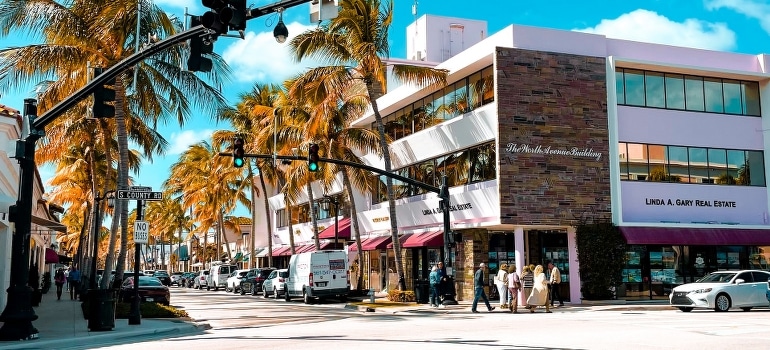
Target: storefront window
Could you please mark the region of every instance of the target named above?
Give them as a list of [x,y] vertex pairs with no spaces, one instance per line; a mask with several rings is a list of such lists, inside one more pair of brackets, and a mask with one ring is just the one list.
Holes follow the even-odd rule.
[[495,233],[490,236],[488,266],[490,275],[496,274],[499,270],[499,268],[502,264],[515,265],[514,233]]

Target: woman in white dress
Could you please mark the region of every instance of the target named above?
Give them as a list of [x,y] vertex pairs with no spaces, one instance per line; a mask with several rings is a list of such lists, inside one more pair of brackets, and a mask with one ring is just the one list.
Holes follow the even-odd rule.
[[498,294],[500,298],[499,300],[500,308],[502,309],[507,308],[507,295],[508,271],[507,273],[508,265],[503,263],[494,279],[494,282],[497,288]]
[[545,306],[547,313],[551,313],[548,295],[548,281],[546,280],[542,265],[536,265],[534,272],[534,283],[532,291],[527,300],[527,304],[529,305],[530,313],[534,313],[535,308],[538,306]]

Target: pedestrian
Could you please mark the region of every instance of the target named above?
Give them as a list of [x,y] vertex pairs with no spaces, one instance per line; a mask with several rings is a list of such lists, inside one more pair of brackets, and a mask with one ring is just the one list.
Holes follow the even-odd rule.
[[78,297],[81,278],[81,274],[77,267],[78,266],[73,265],[69,275],[69,280],[70,294],[71,300],[76,300]]
[[564,306],[564,304],[560,292],[559,283],[560,285],[561,279],[560,270],[549,260],[547,262],[547,266],[550,271],[549,284],[549,294],[551,297],[550,304],[553,308],[554,304],[554,300],[559,300],[559,306]]
[[486,264],[480,262],[478,270],[474,273],[474,297],[472,305],[472,313],[478,313],[477,309],[477,305],[480,298],[482,298],[489,312],[493,311],[495,309],[490,304],[486,295],[484,291],[484,276]]
[[443,262],[439,261],[437,264],[440,278],[440,282],[438,286],[438,292],[440,300],[439,301],[439,307],[442,308],[444,307],[443,301],[448,293],[451,293],[451,290],[448,285],[448,276],[445,268]]
[[546,313],[551,313],[550,308],[550,304],[548,296],[548,281],[546,280],[542,265],[537,265],[533,273],[534,275],[534,279],[532,291],[526,303],[529,305],[530,313],[534,313],[536,306],[545,306],[546,310]]
[[70,289],[69,282],[69,275],[71,268],[72,267],[67,267],[64,271],[66,283],[66,290],[68,293]]
[[429,302],[431,307],[438,307],[441,301],[439,295],[439,286],[441,282],[440,269],[436,266],[434,266],[429,274],[430,292]]
[[513,313],[517,313],[518,303],[518,295],[521,288],[521,283],[520,278],[516,272],[516,265],[510,265],[508,273],[508,282],[507,286],[508,290],[508,300],[509,310]]
[[64,270],[60,268],[56,272],[54,278],[54,280],[56,288],[57,300],[61,300],[61,297],[64,285],[66,283],[66,279],[65,275]]
[[499,304],[501,309],[507,308],[507,286],[508,264],[503,263],[500,267],[497,273],[494,278],[494,283],[497,289],[499,297]]
[[531,295],[532,289],[534,282],[534,276],[532,273],[532,268],[526,264],[523,268],[522,273],[520,277],[522,284],[522,301],[523,305],[526,309],[530,308],[527,302],[528,297]]

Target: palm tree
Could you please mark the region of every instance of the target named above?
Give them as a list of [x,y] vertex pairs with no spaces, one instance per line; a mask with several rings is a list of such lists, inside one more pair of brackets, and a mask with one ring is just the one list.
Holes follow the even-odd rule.
[[[377,105],[377,100],[382,94],[382,89],[387,85],[386,66],[382,59],[389,54],[388,31],[393,19],[392,13],[393,5],[392,1],[387,1],[383,4],[380,0],[339,0],[340,10],[336,18],[314,30],[303,33],[293,38],[289,43],[297,61],[307,57],[316,57],[336,65],[312,69],[305,75],[309,81],[328,81],[327,86],[341,91],[346,86],[363,81],[375,118],[381,148],[387,150],[388,146],[381,115]],[[447,71],[402,64],[393,64],[392,74],[401,81],[420,86],[442,86],[446,84]],[[396,270],[399,277],[399,289],[404,290],[405,286],[398,231],[392,178],[388,177],[386,181],[392,237],[394,247]],[[392,171],[391,161],[389,152],[383,152],[385,171]]]
[[[134,53],[135,43],[152,34],[162,37],[176,34],[182,27],[149,0],[118,2],[91,0],[63,3],[41,0],[22,1],[12,1],[0,3],[0,22],[3,26],[2,35],[24,31],[40,36],[44,43],[0,50],[0,86],[14,88],[23,86],[32,81],[49,80],[39,96],[39,107],[42,112],[69,96],[86,83],[90,76],[89,67],[109,67]],[[190,115],[191,101],[206,112],[214,111],[225,102],[218,90],[181,68],[187,46],[176,46],[146,59],[133,67],[137,74],[121,74],[116,81],[115,119],[120,153],[118,189],[126,189],[128,185],[128,155],[126,117],[135,116],[154,124],[163,119],[174,115],[181,124]],[[120,255],[118,259],[117,280],[121,280],[127,245],[126,204],[118,201],[116,207],[122,227]],[[229,73],[220,58],[214,56],[216,69],[207,76],[215,86],[221,82],[220,75]],[[156,143],[148,148],[153,152],[161,152],[166,145]],[[138,35],[133,31],[141,17]],[[131,83],[135,87],[129,95],[127,88]],[[105,275],[109,276],[111,264],[107,265]],[[111,234],[116,235],[118,230],[112,229]],[[111,253],[107,261],[115,258]],[[84,102],[79,107],[85,110]]]

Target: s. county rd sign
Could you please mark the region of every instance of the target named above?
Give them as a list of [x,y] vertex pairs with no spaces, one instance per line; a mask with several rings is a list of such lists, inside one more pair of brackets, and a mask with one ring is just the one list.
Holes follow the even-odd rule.
[[155,201],[159,201],[163,199],[162,192],[155,192],[137,191],[121,190],[117,190],[117,199],[128,200],[134,200]]

